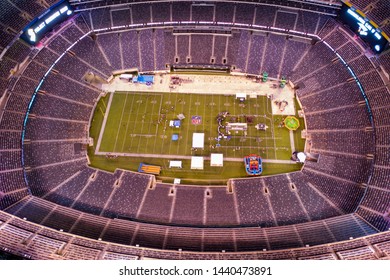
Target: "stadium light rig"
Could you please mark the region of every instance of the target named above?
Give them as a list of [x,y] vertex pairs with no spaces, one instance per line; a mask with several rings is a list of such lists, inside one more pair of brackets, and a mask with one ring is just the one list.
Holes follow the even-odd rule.
[[30,22],[27,27],[24,28],[20,37],[22,39],[26,42],[31,45],[35,45],[44,37],[46,33],[50,31],[57,25],[67,20],[73,13],[72,7],[69,2],[64,0],[55,5],[50,8],[44,13]]
[[376,23],[368,19],[365,14],[361,11],[353,7],[351,3],[343,1],[343,4],[340,13],[340,19],[350,27],[361,39],[367,43],[374,52],[378,54],[385,50],[389,45],[390,38],[382,31]]

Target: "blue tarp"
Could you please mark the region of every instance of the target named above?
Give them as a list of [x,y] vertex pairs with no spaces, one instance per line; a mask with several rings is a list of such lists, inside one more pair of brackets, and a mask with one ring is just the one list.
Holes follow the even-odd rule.
[[177,134],[173,134],[172,137],[172,141],[177,141],[179,139],[179,135]]
[[137,83],[135,82],[146,84],[150,84],[154,83],[154,76],[152,75],[138,75],[140,76],[133,77],[133,82],[134,82]]
[[179,120],[174,120],[173,125],[176,127],[180,127],[181,125],[181,121]]

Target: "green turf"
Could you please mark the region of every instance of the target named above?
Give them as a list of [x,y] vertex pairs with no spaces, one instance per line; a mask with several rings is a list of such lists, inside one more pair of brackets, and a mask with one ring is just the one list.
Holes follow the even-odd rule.
[[[241,158],[249,153],[257,153],[267,159],[289,159],[292,152],[290,146],[289,133],[287,129],[278,125],[284,120],[281,116],[272,117],[269,98],[261,96],[256,99],[248,99],[243,107],[233,96],[170,93],[158,94],[148,94],[122,93],[116,92],[113,98],[100,149],[101,152],[133,153],[166,154],[173,155],[185,155],[190,156],[195,153],[191,151],[192,141],[192,133],[197,132],[205,132],[205,149],[197,155],[208,155],[212,152],[222,152],[226,157]],[[245,122],[245,116],[253,116],[253,123],[248,125],[247,138],[240,132],[231,134],[231,140],[222,140],[219,148],[215,148],[217,143],[215,139],[218,135],[216,118],[221,111],[229,111],[230,114],[225,121],[240,122]],[[181,112],[185,115],[181,128],[175,128],[169,127],[169,121],[177,118]],[[202,116],[202,123],[194,126],[191,122],[191,116]],[[265,123],[268,127],[267,131],[257,131],[255,127],[256,123]],[[175,133],[180,134],[177,142],[171,141],[171,136]]]
[[[258,154],[264,159],[274,159],[289,160],[292,154],[288,129],[283,126],[283,116],[275,116],[271,114],[271,104],[268,98],[262,96],[244,101],[244,106],[233,96],[172,93],[138,93],[116,92],[113,97],[99,152],[136,153],[155,154],[162,155],[158,158],[119,157],[114,159],[108,159],[104,156],[94,155],[94,147],[89,149],[89,155],[92,166],[111,171],[120,168],[131,170],[137,170],[140,162],[162,166],[162,172],[159,178],[170,183],[175,177],[182,178],[183,182],[206,184],[225,184],[228,178],[246,176],[242,158],[249,154]],[[169,159],[163,157],[167,155],[189,156],[193,155],[208,156],[212,153],[223,153],[224,157],[237,158],[239,162],[225,161],[223,167],[210,167],[209,162],[205,161],[204,165],[205,169],[200,171],[190,169],[190,159],[183,159],[183,169],[169,169]],[[231,140],[220,140],[221,147],[216,148],[216,138],[218,134],[216,116],[223,111],[230,112],[225,121],[240,122],[245,122],[245,116],[252,116],[253,122],[249,124],[246,138],[242,132],[232,134]],[[99,101],[96,107],[90,130],[90,134],[96,145],[103,120],[103,114],[107,108],[109,93],[107,96]],[[278,164],[264,163],[263,175],[268,175],[299,170],[301,166],[297,164]],[[205,149],[196,151],[191,150],[193,132],[205,132]],[[303,150],[304,142],[300,135],[304,126],[301,118],[301,125],[293,134],[295,145],[295,150]],[[186,117],[182,122],[181,128],[175,128],[169,127],[169,121],[177,118],[181,112]],[[196,115],[202,117],[202,123],[198,125],[191,124],[191,117]],[[269,128],[265,131],[258,131],[254,126],[258,123],[265,123]],[[173,133],[179,134],[179,140],[175,142],[170,139]]]
[[98,103],[96,105],[95,109],[91,123],[89,132],[89,136],[94,139],[95,143],[93,144],[96,144],[97,139],[98,139],[101,128],[106,110],[107,103],[110,96],[110,92],[104,96],[104,97],[100,98]]
[[[169,169],[169,159],[153,158],[151,159],[142,159],[143,162],[150,164],[158,165],[162,167],[162,172],[156,179],[172,183],[174,178],[182,178],[182,183],[199,184],[224,185],[229,178],[248,177],[244,169],[244,162],[225,162],[223,167],[210,167],[209,161],[204,161],[204,170],[190,170],[190,160],[182,160],[183,168],[181,169]],[[137,170],[140,162],[140,158],[128,157],[121,157],[110,159],[105,158],[107,157],[93,155],[93,151],[92,147],[89,151],[91,155],[90,159],[92,163],[91,166],[97,168],[113,172],[118,168],[128,170]],[[263,176],[296,171],[303,167],[299,164],[285,164],[263,163]]]

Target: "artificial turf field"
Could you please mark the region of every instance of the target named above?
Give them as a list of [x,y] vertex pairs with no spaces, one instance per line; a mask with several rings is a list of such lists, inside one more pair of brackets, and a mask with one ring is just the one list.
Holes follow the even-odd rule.
[[[96,146],[102,126],[104,113],[108,110],[108,118],[102,136],[99,152],[130,154],[130,156],[120,156],[116,158],[108,158],[103,155],[94,155],[95,147],[91,148],[89,154],[92,166],[112,171],[116,168],[121,168],[136,171],[140,162],[162,166],[162,174],[157,178],[169,182],[177,177],[190,184],[224,184],[228,178],[246,176],[242,159],[248,154],[259,154],[263,159],[280,160],[289,160],[292,154],[289,131],[280,125],[285,117],[271,114],[271,100],[264,96],[249,98],[242,103],[232,95],[210,95],[177,93],[173,92],[157,93],[115,92],[112,97],[111,105],[108,109],[110,93],[101,99],[97,105],[90,129],[90,134]],[[230,140],[221,140],[217,148],[218,124],[216,119],[219,113],[225,111],[230,112],[225,121],[232,122],[245,122],[247,117],[251,117],[246,136],[241,132],[232,132]],[[225,161],[223,167],[210,167],[209,161],[205,161],[203,170],[191,170],[189,157],[194,155],[208,157],[212,153],[223,153],[225,158],[230,158],[232,161]],[[271,163],[264,162],[263,167],[263,175],[267,175],[295,171],[301,168],[301,164]],[[205,142],[204,149],[192,150],[192,135],[195,131],[205,133]],[[301,124],[297,131],[293,132],[295,150],[303,151],[305,139],[301,139],[301,131],[304,127],[303,119],[299,119]],[[177,118],[180,113],[186,117],[181,122],[181,128],[170,127],[168,122]],[[183,160],[183,169],[169,169],[169,160]],[[261,131],[254,128],[257,123],[264,123],[268,127],[266,131]],[[153,154],[158,156],[147,158],[140,158],[135,154]],[[201,122],[193,125],[192,119],[195,115]],[[173,134],[178,134],[179,138],[176,142],[171,139]]]

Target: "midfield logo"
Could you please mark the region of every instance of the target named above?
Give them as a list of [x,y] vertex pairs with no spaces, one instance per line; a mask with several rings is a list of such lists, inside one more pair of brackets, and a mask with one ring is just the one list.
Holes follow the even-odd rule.
[[192,124],[194,125],[198,125],[202,123],[202,117],[200,116],[192,116],[191,119]]

